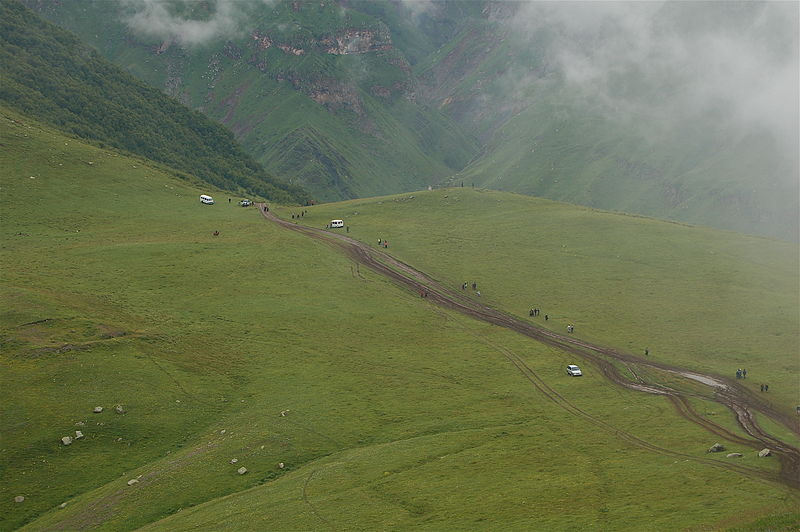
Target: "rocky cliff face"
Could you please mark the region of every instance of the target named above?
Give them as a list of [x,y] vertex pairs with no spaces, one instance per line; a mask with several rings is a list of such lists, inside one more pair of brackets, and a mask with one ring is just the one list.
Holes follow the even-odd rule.
[[329,36],[308,40],[306,45],[301,47],[285,42],[281,42],[278,37],[270,36],[266,30],[254,29],[249,35],[258,50],[265,50],[273,46],[288,54],[298,56],[311,51],[335,55],[364,54],[372,52],[385,51],[393,49],[390,35],[388,31],[380,31],[364,29],[355,29],[351,28],[343,30],[334,36]]
[[368,30],[347,29],[333,39],[329,38],[324,39],[319,43],[325,47],[325,52],[336,55],[359,54],[392,49],[392,44],[388,32],[382,35],[378,35],[376,31]]

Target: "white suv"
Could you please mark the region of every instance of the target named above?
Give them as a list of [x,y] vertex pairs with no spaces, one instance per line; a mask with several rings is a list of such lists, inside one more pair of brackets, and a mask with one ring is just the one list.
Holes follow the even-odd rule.
[[569,364],[566,369],[566,373],[571,376],[582,376],[582,373],[580,369],[577,365],[575,365]]

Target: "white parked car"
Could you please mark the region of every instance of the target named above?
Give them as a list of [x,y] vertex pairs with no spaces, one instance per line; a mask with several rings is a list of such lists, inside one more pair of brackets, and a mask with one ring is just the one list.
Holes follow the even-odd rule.
[[577,365],[569,364],[566,369],[566,373],[571,376],[582,376],[582,373],[580,369]]

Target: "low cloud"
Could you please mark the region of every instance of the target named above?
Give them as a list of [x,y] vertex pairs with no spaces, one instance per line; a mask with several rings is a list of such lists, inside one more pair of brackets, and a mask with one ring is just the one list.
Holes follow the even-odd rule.
[[222,38],[230,38],[238,36],[248,30],[245,26],[249,18],[250,8],[263,8],[264,4],[271,5],[273,0],[262,0],[258,2],[249,2],[237,0],[210,0],[206,2],[198,2],[194,0],[124,0],[123,4],[124,10],[123,21],[137,35],[165,40],[170,40],[185,46],[201,45],[207,42]]
[[644,119],[656,122],[664,129],[707,113],[721,118],[725,124],[743,133],[756,128],[770,132],[777,139],[785,139],[787,148],[796,150],[798,135],[798,63],[798,4],[793,2],[533,2],[521,4],[516,16],[508,22],[514,30],[512,34],[522,47],[533,35],[549,34],[546,61],[561,77],[573,96],[581,97],[619,119],[636,121]]

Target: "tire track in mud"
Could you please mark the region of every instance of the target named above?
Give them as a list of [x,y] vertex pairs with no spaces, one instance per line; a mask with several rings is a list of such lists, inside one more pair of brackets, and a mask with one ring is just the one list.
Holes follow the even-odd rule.
[[[344,235],[289,222],[279,218],[259,204],[260,211],[265,218],[279,225],[323,242],[360,264],[419,294],[425,294],[428,301],[479,320],[509,329],[546,345],[575,355],[595,365],[604,377],[617,385],[642,392],[666,396],[681,417],[721,437],[752,448],[768,447],[776,454],[782,466],[778,475],[728,462],[700,458],[664,449],[614,427],[584,412],[567,401],[546,385],[518,356],[502,350],[504,354],[528,380],[550,399],[569,411],[598,423],[627,441],[661,454],[667,454],[724,467],[754,478],[776,481],[796,490],[800,490],[800,449],[766,432],[757,422],[753,413],[758,412],[800,436],[800,429],[797,420],[760,400],[747,389],[730,379],[688,370],[660,362],[643,360],[636,356],[541,328],[505,312],[486,306],[456,290],[447,288],[434,279],[386,253]],[[633,368],[638,366],[662,371],[709,386],[714,392],[712,398],[678,390],[660,384],[644,382]],[[690,405],[687,397],[696,397],[714,401],[728,408],[735,414],[738,424],[752,439],[742,437],[698,414]],[[633,381],[622,375],[614,362],[623,363],[633,376]]]
[[[587,412],[569,401],[551,387],[533,371],[521,357],[512,351],[500,346],[487,343],[502,353],[520,372],[527,379],[548,399],[575,416],[581,417],[604,430],[631,444],[659,454],[723,468],[753,477],[768,481],[774,480],[774,474],[755,468],[728,462],[699,457],[675,451],[649,442],[611,424]],[[734,434],[734,440],[744,440]],[[749,446],[753,443],[749,440],[745,440]]]

